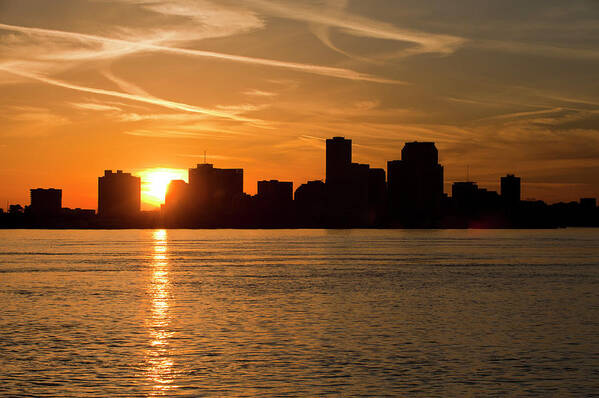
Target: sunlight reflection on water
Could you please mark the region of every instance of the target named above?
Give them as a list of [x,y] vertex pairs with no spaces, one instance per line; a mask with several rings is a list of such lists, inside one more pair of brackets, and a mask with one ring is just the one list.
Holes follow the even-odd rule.
[[599,342],[599,235],[596,230],[570,229],[542,231],[247,230],[0,231],[0,391],[2,396],[54,396],[135,397],[160,396],[305,396],[309,397],[368,396],[590,396],[598,392]]
[[147,351],[148,376],[153,385],[153,392],[150,396],[166,395],[169,390],[176,388],[173,384],[174,376],[172,371],[174,363],[170,357],[169,339],[173,333],[169,331],[170,319],[169,311],[170,307],[170,294],[169,265],[167,251],[167,230],[155,230],[153,235],[151,280],[148,287],[151,300],[151,308],[150,317],[145,321],[149,332],[151,349]]

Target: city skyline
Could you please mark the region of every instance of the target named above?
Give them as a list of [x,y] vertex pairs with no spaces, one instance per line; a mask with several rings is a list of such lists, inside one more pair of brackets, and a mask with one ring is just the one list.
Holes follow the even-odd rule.
[[[142,170],[136,174],[132,171],[124,172],[120,169],[103,169],[104,176],[98,176],[98,185],[102,184],[101,180],[114,176],[121,175],[134,178],[139,186],[137,192],[138,202],[134,207],[142,211],[160,210],[166,202],[168,187],[171,182],[180,181],[188,184],[191,172],[207,166],[212,169],[215,164],[208,162],[208,155],[204,154],[203,163],[197,163],[195,168],[178,169],[158,167]],[[433,156],[433,164],[438,164],[441,169],[439,178],[439,187],[443,187],[439,192],[439,196],[444,195],[452,198],[456,184],[468,183],[484,189],[499,192],[503,190],[503,183],[506,178],[513,178],[518,173],[505,172],[497,177],[495,181],[485,184],[472,178],[469,167],[465,171],[464,178],[453,181],[447,181],[444,177],[441,155],[437,151],[435,142],[421,141],[403,142],[404,147],[397,158],[383,161],[387,165],[383,168],[371,168],[371,170],[381,170],[383,180],[388,187],[389,170],[395,170],[406,156],[405,151],[412,145],[431,145],[435,153],[428,155],[425,150],[424,157]],[[279,180],[271,176],[265,176],[258,180],[249,182],[242,176],[240,184],[242,194],[255,196],[260,194],[260,184],[268,181],[287,182],[292,184],[292,192],[302,185],[315,181],[328,182],[331,168],[330,158],[335,156],[333,151],[329,154],[330,149],[327,145],[325,158],[322,162],[324,171],[323,175],[315,179],[298,183],[290,179]],[[96,210],[100,213],[101,201],[98,191],[99,186],[95,184],[95,206],[85,206],[80,203],[71,204],[63,200],[65,189],[59,184],[52,187],[43,187],[38,183],[35,188],[31,187],[27,188],[26,196],[31,197],[34,191],[61,191],[61,202],[68,208],[88,208]],[[353,155],[352,139],[338,136],[322,140],[333,144],[338,140],[349,142],[349,147],[339,149],[347,154],[348,158],[340,161],[360,165],[360,163],[352,163]],[[531,198],[525,196],[526,182],[518,175],[518,200],[533,201],[542,201],[553,204],[541,198]],[[248,172],[244,167],[227,169],[226,168],[214,170],[239,170],[243,174]],[[5,202],[5,204],[27,204],[26,200],[19,202]],[[576,198],[570,201],[560,201],[560,203],[577,201],[582,198]],[[0,208],[7,210],[8,206],[1,205]],[[388,194],[393,196],[392,191]]]
[[216,1],[58,0],[51,3],[41,0],[5,0],[0,3],[0,156],[0,202],[25,202],[30,186],[63,186],[65,205],[93,207],[96,199],[92,177],[108,167],[140,174],[158,168],[180,171],[203,160],[205,150],[210,163],[247,169],[244,191],[255,193],[255,181],[270,178],[300,183],[324,176],[324,166],[318,161],[326,136],[351,136],[359,145],[354,148],[354,160],[384,169],[386,160],[396,158],[405,141],[434,141],[442,155],[446,181],[464,180],[469,165],[471,179],[490,189],[498,189],[498,178],[507,172],[523,177],[523,197],[556,202],[599,196],[599,94],[596,71],[599,67],[599,6],[596,1],[578,0],[568,3],[534,0],[523,4],[511,2],[482,2],[432,3],[407,0],[399,2],[315,1],[294,2],[286,0]]
[[244,192],[244,168],[219,168],[210,163],[199,163],[188,169],[188,178],[164,179],[168,175],[162,170],[153,186],[166,182],[165,197],[158,210],[144,212],[141,206],[142,179],[122,170],[104,169],[104,175],[97,178],[97,210],[62,207],[62,188],[30,188],[30,205],[7,205],[7,212],[0,211],[2,227],[97,228],[425,228],[550,228],[570,226],[597,226],[597,198],[591,197],[549,205],[544,201],[522,199],[522,179],[510,173],[500,177],[500,191],[489,190],[468,179],[451,183],[451,193],[444,192],[444,167],[439,161],[439,153],[434,142],[413,141],[405,143],[399,159],[389,160],[385,169],[353,161],[353,140],[338,136],[326,139],[325,164],[325,178],[306,182],[294,188],[294,182],[269,179],[257,181],[257,193],[253,195]]

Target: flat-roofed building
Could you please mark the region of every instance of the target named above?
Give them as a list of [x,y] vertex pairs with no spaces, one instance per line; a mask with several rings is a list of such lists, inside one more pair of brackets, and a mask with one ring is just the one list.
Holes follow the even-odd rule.
[[110,170],[105,170],[104,176],[98,178],[98,214],[102,217],[123,219],[138,216],[140,211],[141,180],[140,177],[133,176],[129,173],[125,173],[121,170],[117,170],[115,174]]
[[38,188],[30,190],[30,205],[29,209],[32,214],[39,216],[55,216],[61,214],[62,204],[62,190],[60,189],[49,188],[49,189]]

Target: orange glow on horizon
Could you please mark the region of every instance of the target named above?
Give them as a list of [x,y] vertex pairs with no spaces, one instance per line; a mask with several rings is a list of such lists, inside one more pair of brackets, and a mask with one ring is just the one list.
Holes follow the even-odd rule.
[[172,180],[187,180],[187,170],[183,169],[165,168],[152,168],[141,171],[138,173],[141,178],[141,197],[142,205],[145,204],[154,207],[158,207],[164,203],[166,193],[168,185]]

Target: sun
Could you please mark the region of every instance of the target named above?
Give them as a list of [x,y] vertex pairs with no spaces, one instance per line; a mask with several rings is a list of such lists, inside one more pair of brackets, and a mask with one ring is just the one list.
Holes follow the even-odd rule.
[[143,170],[138,173],[141,178],[141,200],[143,204],[151,205],[149,207],[158,207],[164,203],[166,191],[169,183],[173,180],[187,180],[187,170],[183,169],[165,168],[153,168]]

